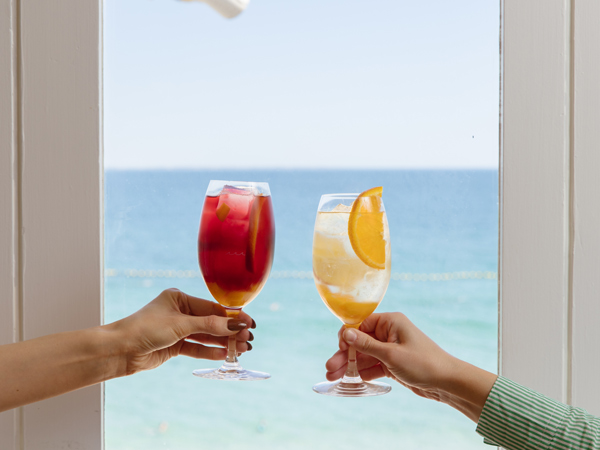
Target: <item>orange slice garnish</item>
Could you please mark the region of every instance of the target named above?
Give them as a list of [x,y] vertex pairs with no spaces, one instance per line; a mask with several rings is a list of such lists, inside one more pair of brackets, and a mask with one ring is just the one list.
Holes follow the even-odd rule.
[[253,274],[255,269],[254,265],[256,246],[261,215],[262,210],[268,198],[263,196],[258,196],[253,199],[249,219],[249,236],[246,251],[246,269]]
[[350,213],[348,225],[348,234],[353,249],[357,256],[368,266],[377,269],[385,269],[386,259],[386,242],[384,238],[384,214],[381,210],[381,205],[382,187],[375,187],[364,192],[359,195],[354,202]]
[[229,213],[231,208],[227,205],[227,204],[223,203],[216,209],[216,214],[218,219],[222,222],[224,221]]

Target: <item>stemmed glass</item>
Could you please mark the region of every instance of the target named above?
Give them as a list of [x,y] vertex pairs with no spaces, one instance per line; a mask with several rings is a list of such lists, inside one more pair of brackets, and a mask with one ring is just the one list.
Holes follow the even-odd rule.
[[[389,228],[379,187],[361,194],[328,194],[321,197],[316,218],[313,242],[313,270],[316,287],[322,299],[331,312],[343,322],[346,328],[357,328],[377,307],[383,298],[389,283],[391,267]],[[357,369],[356,350],[350,346],[348,353],[348,366],[343,378],[334,382],[322,382],[312,387],[314,391],[321,394],[343,397],[356,397],[382,395],[390,391],[392,386],[379,382],[366,382],[362,380]],[[368,195],[378,189],[378,195]]]
[[[207,190],[200,223],[198,241],[198,255],[200,268],[207,286],[212,295],[226,310],[228,317],[237,317],[240,311],[258,295],[267,280],[273,260],[275,233],[273,212],[270,191],[268,183],[211,180]],[[243,369],[237,360],[236,343],[236,336],[229,336],[227,357],[221,368],[193,370],[193,374],[199,377],[222,380],[262,380],[271,377],[268,373]]]

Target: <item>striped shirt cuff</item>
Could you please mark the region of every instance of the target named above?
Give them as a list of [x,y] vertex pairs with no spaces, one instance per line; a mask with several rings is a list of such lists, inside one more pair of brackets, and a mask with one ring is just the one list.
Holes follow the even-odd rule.
[[589,415],[583,409],[571,407],[553,400],[503,377],[498,378],[485,404],[477,426],[477,432],[484,437],[485,443],[511,449],[600,449],[600,418]]

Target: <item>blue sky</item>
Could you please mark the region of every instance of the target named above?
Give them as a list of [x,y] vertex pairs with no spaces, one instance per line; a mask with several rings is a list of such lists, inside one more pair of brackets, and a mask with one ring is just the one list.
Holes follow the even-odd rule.
[[204,4],[169,0],[104,0],[104,96],[105,164],[107,168],[374,168],[496,168],[498,164],[499,6],[498,0],[444,0],[412,2],[398,0],[251,0],[247,10],[235,19],[226,20]]

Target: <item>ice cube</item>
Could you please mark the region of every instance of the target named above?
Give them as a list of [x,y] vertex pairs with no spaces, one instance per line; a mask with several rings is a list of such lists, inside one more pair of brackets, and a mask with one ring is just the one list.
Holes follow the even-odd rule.
[[253,188],[250,186],[243,186],[225,185],[222,190],[220,194],[221,195],[227,194],[244,195],[253,195]]
[[332,209],[332,212],[347,212],[347,213],[351,212],[352,208],[351,206],[345,205],[344,205],[340,203]]
[[247,219],[249,213],[249,209],[252,203],[252,192],[245,189],[241,189],[234,186],[228,186],[227,184],[219,195],[219,199],[217,207],[217,211],[221,211],[225,204],[229,209],[227,213],[231,220],[243,220]]

